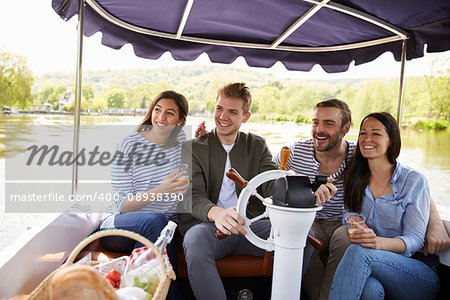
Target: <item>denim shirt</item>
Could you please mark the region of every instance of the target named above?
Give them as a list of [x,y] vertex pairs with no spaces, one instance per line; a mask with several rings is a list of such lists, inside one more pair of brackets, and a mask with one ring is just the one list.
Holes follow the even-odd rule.
[[393,194],[384,195],[374,199],[369,186],[366,187],[364,196],[362,201],[361,214],[365,216],[367,225],[374,231],[377,236],[389,238],[399,238],[403,240],[406,246],[405,252],[402,255],[409,257],[423,248],[426,230],[429,218],[430,206],[430,193],[428,183],[424,175],[418,171],[403,165],[397,162],[393,175],[389,183],[393,190]]

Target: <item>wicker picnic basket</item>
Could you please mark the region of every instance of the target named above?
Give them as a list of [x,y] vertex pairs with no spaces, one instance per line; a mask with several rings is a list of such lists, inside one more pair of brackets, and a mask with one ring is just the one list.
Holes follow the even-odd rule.
[[49,298],[50,286],[53,275],[62,268],[72,265],[79,253],[88,245],[92,242],[100,238],[107,236],[121,236],[133,239],[152,249],[161,266],[161,274],[159,284],[153,296],[152,300],[162,300],[166,298],[171,280],[175,280],[175,273],[171,270],[167,270],[165,262],[159,248],[155,247],[149,240],[138,234],[127,230],[112,229],[110,230],[102,230],[90,235],[78,244],[68,257],[66,262],[44,279],[33,291],[27,300],[48,300]]

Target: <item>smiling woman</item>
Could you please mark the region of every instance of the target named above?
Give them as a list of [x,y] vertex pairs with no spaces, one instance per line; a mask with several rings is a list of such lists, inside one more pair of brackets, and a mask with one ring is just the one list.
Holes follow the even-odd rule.
[[344,175],[344,203],[347,211],[359,213],[365,217],[366,227],[356,230],[351,237],[352,244],[348,247],[336,271],[330,293],[330,299],[381,299],[385,297],[396,299],[432,299],[439,292],[439,278],[437,272],[439,258],[435,255],[424,256],[423,250],[430,212],[430,190],[425,176],[421,172],[397,162],[401,146],[400,129],[394,117],[387,112],[368,114],[362,121],[355,155]]
[[151,104],[149,110],[144,118],[138,131],[147,139],[161,144],[174,145],[174,140],[181,129],[181,125],[185,125],[188,108],[187,100],[183,96],[172,91],[167,91],[158,95]]
[[[176,180],[185,175],[175,170],[181,161],[181,145],[186,139],[186,135],[181,130],[186,121],[188,110],[188,102],[184,96],[173,91],[164,91],[153,100],[147,113],[136,132],[128,136],[119,143],[118,150],[132,162],[129,169],[117,163],[112,166],[112,183],[114,192],[120,197],[114,197],[115,201],[109,209],[110,214],[101,221],[98,229],[123,229],[133,231],[142,235],[152,242],[156,241],[162,230],[167,224],[169,220],[177,221],[175,213],[178,203],[177,195],[181,195],[187,190],[188,182]],[[127,252],[134,248],[142,247],[142,245],[130,239],[116,236],[101,238],[103,244],[109,251]],[[176,271],[177,255],[175,244],[167,245],[168,256]],[[151,159],[149,149],[156,150],[153,160],[163,162],[158,164],[142,164],[142,158]],[[169,299],[177,299],[176,285],[172,285],[169,294]],[[171,200],[164,196],[172,195]]]

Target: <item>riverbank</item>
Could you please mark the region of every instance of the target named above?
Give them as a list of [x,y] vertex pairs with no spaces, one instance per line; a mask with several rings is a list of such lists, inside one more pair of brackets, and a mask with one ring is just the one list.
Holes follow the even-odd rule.
[[[87,116],[91,116],[89,115],[96,116],[106,115],[121,116],[144,116],[147,111],[137,110],[128,110],[125,112],[119,109],[120,110],[106,110],[102,111],[98,110],[86,111],[82,111],[80,115]],[[52,111],[54,110],[44,111],[36,110],[34,111],[20,111],[16,113],[4,113],[5,116],[24,115],[63,115],[73,116],[75,112],[71,111]]]
[[[404,129],[412,129],[420,131],[426,130],[437,131],[447,130],[450,126],[450,120],[423,118],[410,117],[410,118],[403,120],[401,126]],[[311,120],[310,117],[302,114],[298,114],[294,116],[290,115],[276,114],[265,114],[253,113],[251,118],[252,122],[257,122],[261,123],[268,122],[293,122],[299,125],[304,124],[309,124]],[[145,109],[109,109],[107,110],[94,110],[82,111],[80,115],[87,116],[115,116],[120,117],[139,116],[143,116],[147,113]],[[54,111],[52,110],[48,111],[37,110],[33,111],[20,111],[13,113],[11,112],[4,114],[4,117],[19,115],[50,115],[73,116],[74,113],[70,111]],[[213,113],[197,113],[189,115],[189,117],[205,118],[210,118]]]

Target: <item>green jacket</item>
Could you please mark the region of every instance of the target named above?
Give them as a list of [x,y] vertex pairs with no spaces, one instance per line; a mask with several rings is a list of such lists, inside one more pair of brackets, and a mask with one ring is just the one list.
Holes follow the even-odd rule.
[[[180,232],[184,235],[190,227],[201,222],[210,222],[207,217],[208,210],[217,204],[222,183],[227,154],[216,134],[215,129],[202,138],[189,141],[183,145],[183,162],[188,164],[191,171],[191,185],[192,189],[187,193],[185,199],[181,202],[182,208],[185,212],[179,214],[180,227]],[[244,179],[248,181],[258,174],[270,170],[277,170],[276,166],[272,161],[272,156],[263,138],[250,133],[238,132],[235,143],[230,153],[230,157],[231,165]],[[247,207],[247,214],[252,215],[258,215],[262,213],[265,208],[259,199],[250,199],[250,203]],[[265,184],[258,190],[261,195],[265,197],[270,195],[271,184]],[[243,188],[236,183],[236,190],[238,197]]]

